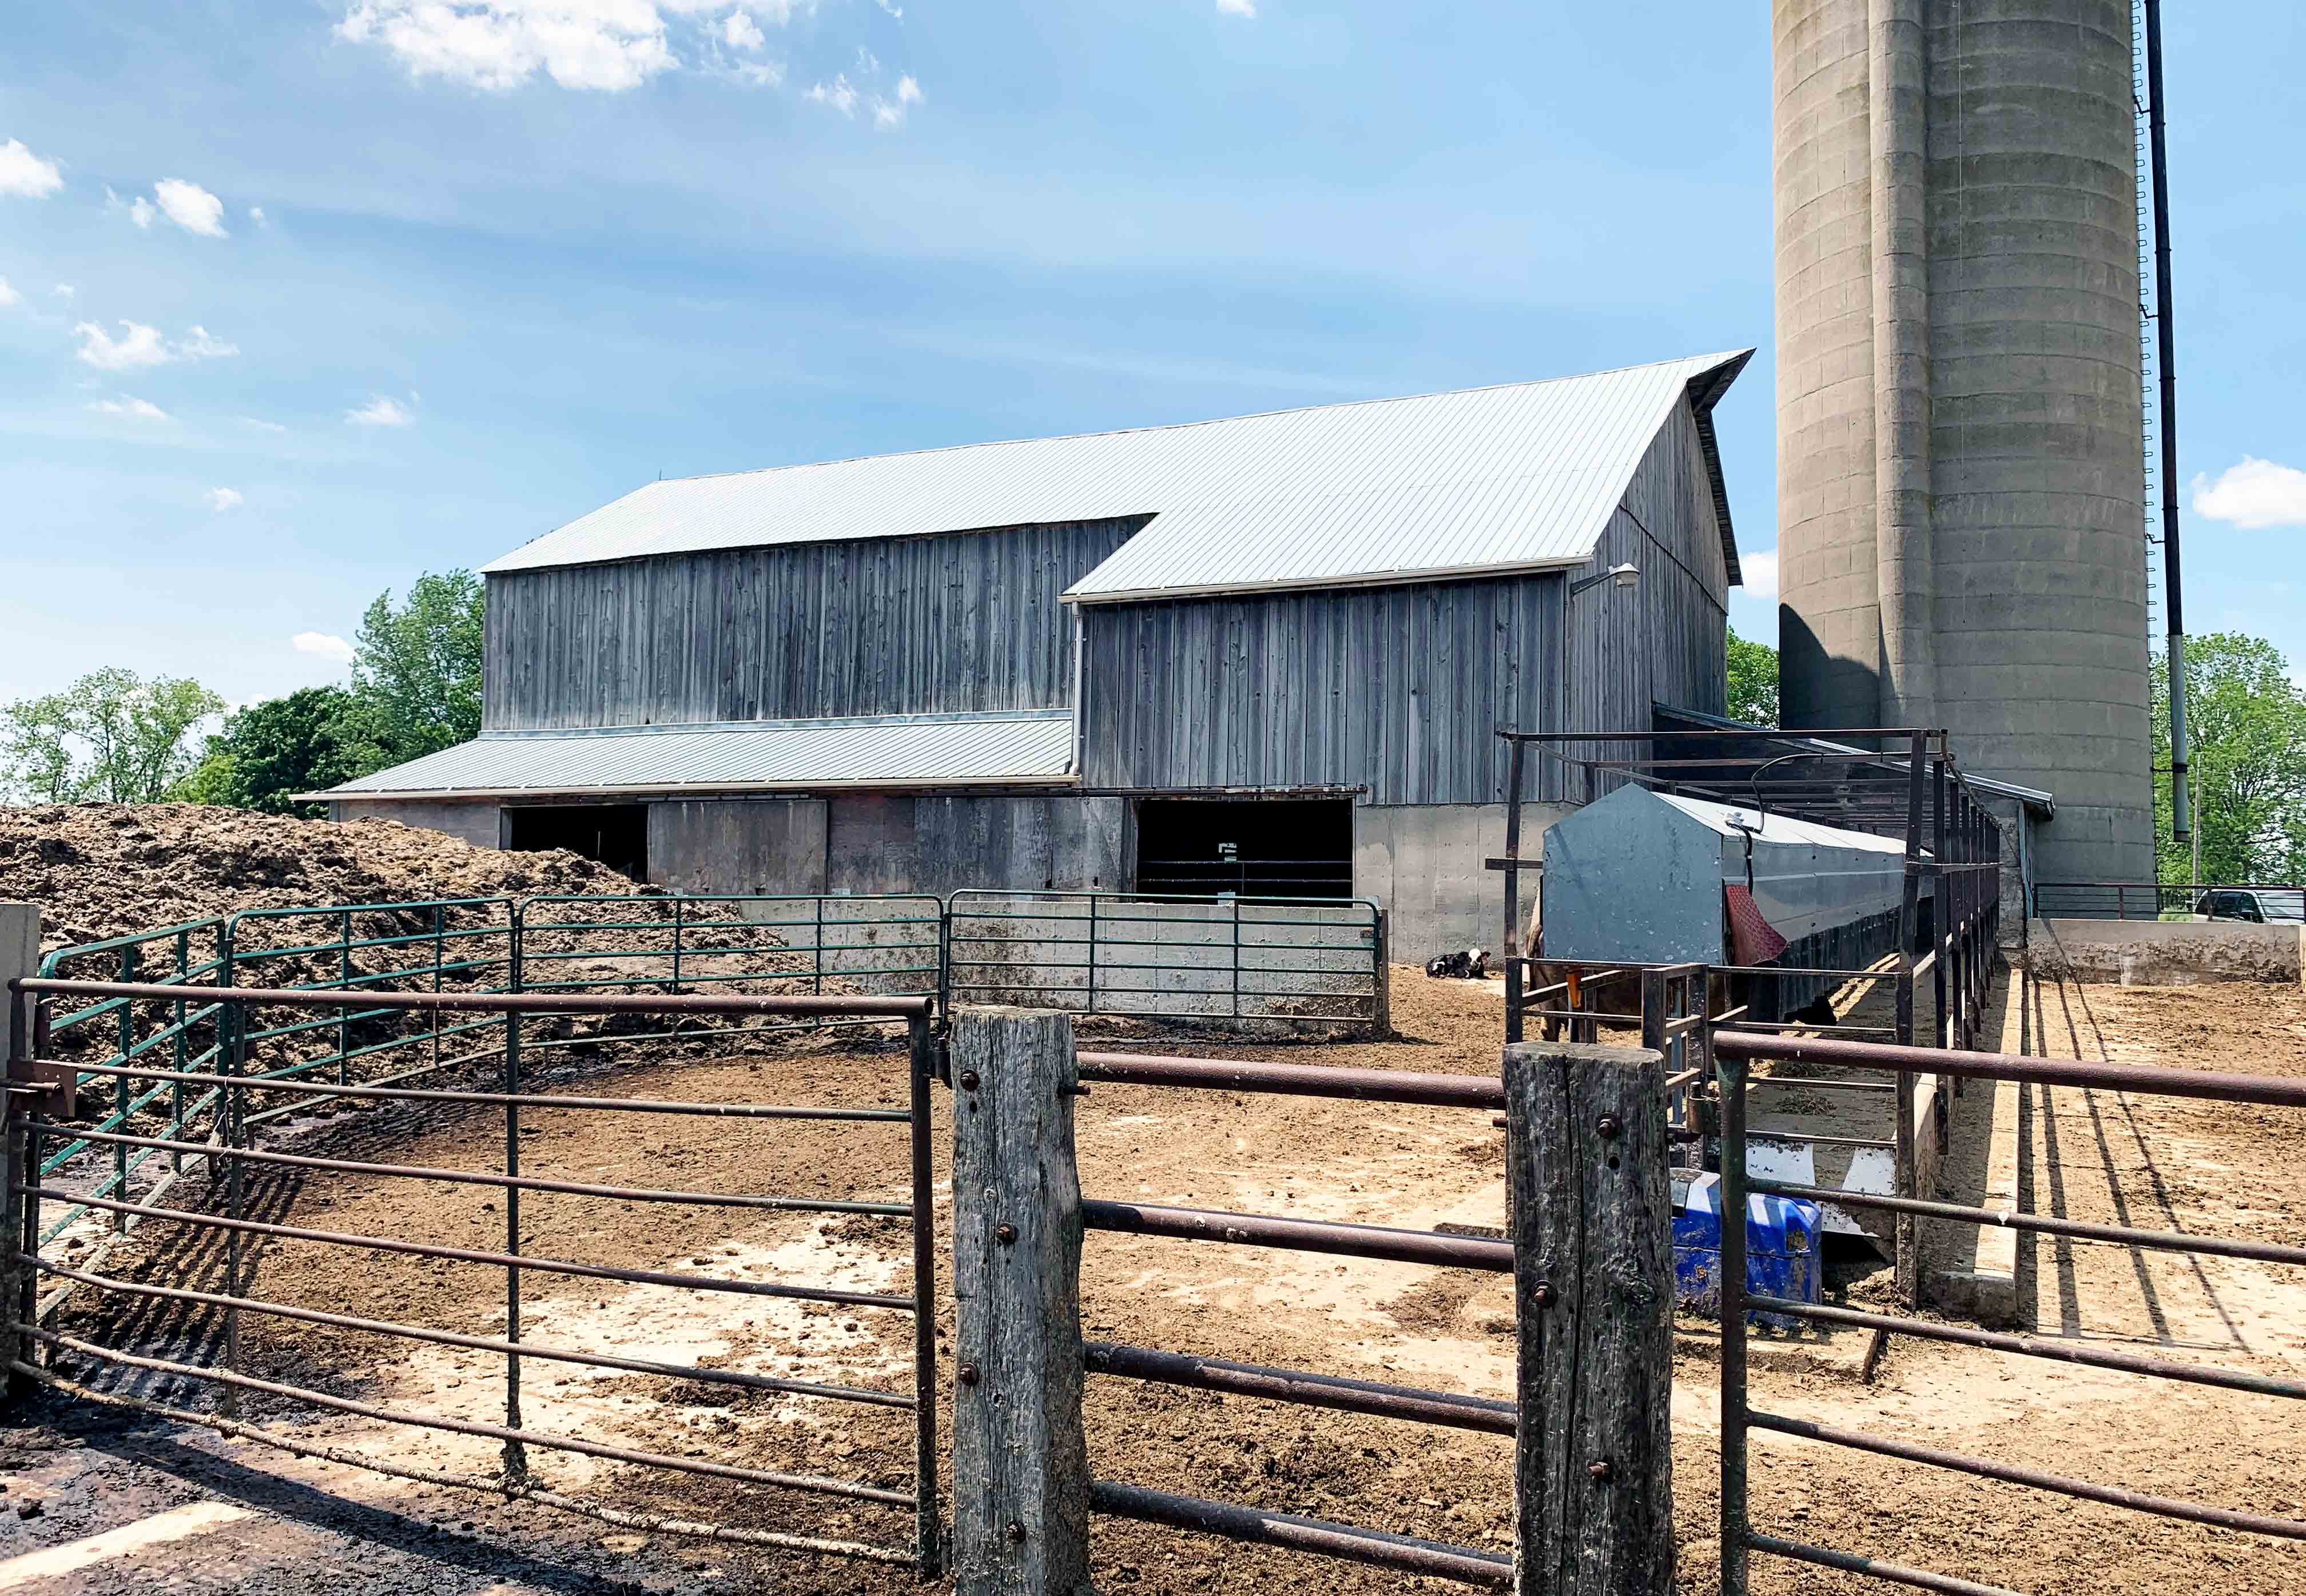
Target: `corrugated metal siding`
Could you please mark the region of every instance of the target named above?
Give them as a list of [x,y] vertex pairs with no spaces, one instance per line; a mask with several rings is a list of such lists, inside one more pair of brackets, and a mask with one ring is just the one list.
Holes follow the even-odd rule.
[[[1749,353],[1708,355],[1561,380],[1101,434],[984,445],[648,484],[491,564],[490,574],[709,550],[920,535],[956,530],[1144,516],[1321,498],[1336,499],[1327,522],[1294,522],[1285,536],[1261,513],[1179,517],[1179,530],[1131,559],[1128,588],[1265,584],[1431,569],[1431,549],[1456,550],[1448,563],[1528,564],[1576,557],[1589,543],[1664,414],[1696,380],[1714,393],[1717,373],[1743,364]],[[1391,495],[1422,499],[1406,526]]]
[[630,790],[817,789],[840,785],[886,786],[1063,779],[1069,767],[1073,731],[1069,711],[1018,714],[839,721],[561,732],[484,733],[477,739],[331,789],[328,796]]
[[483,725],[492,730],[1038,708],[1071,702],[1073,626],[1058,595],[1130,536],[1142,518],[1017,528],[954,536],[735,550],[608,565],[519,572],[489,577]]
[[1504,795],[1504,755],[1494,726],[1550,718],[1557,690],[1559,576],[1542,575],[1482,581],[1105,606],[1084,610],[1086,708],[1083,779],[1093,787],[1275,787],[1368,784],[1372,804],[1494,803]]

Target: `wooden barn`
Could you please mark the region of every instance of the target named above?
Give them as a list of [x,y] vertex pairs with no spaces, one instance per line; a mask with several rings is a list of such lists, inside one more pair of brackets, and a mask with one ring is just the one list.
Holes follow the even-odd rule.
[[[474,740],[322,793],[337,817],[384,815],[502,847],[572,846],[650,881],[692,892],[938,892],[973,887],[1370,897],[1389,909],[1397,957],[1496,941],[1494,895],[1481,859],[1501,850],[1505,765],[1496,725],[1604,731],[1649,726],[1655,705],[1718,714],[1724,706],[1725,592],[1740,576],[1710,417],[1749,350],[1536,382],[1091,435],[1007,442],[651,483],[488,565],[484,730]],[[1562,798],[1560,776],[1541,764],[1533,795]]]

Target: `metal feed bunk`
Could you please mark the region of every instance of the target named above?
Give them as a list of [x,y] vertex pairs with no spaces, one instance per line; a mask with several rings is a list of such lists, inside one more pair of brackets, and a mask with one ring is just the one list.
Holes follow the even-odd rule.
[[[2002,894],[2002,828],[1958,765],[1943,730],[1863,728],[1786,733],[1752,728],[1630,732],[1525,732],[1501,725],[1496,733],[1507,745],[1506,854],[1486,862],[1503,875],[1507,1041],[1523,1041],[1531,1020],[1541,1020],[1547,1039],[1593,1040],[1599,1025],[1640,1026],[1643,1045],[1668,1053],[1676,1128],[1689,1128],[1686,1088],[1703,1096],[1697,1129],[1720,1122],[1710,1057],[1687,1058],[1686,1037],[1730,1022],[1753,1032],[1798,1033],[1816,1026],[1781,1017],[1774,989],[1790,977],[1820,987],[1891,985],[1893,1015],[1888,1026],[1835,1026],[1836,1033],[1909,1046],[1915,1041],[1915,982],[1926,972],[1933,984],[1935,1047],[1976,1047],[1995,961]],[[1792,967],[1709,961],[1702,965],[1555,959],[1523,943],[1521,873],[1537,872],[1542,938],[1543,862],[1524,854],[1523,815],[1531,748],[1577,780],[1586,796],[1616,783],[1900,840],[1902,887],[1886,950],[1863,967],[1830,958]],[[1932,1076],[1926,1128],[1917,1122],[1922,1071],[1905,1067],[1879,1079],[1756,1077],[1747,1088],[1894,1096],[1895,1120],[1891,1138],[1789,1135],[1810,1145],[1890,1151],[1895,1197],[1922,1197],[1945,1149],[1953,1079]],[[1897,1281],[1905,1302],[1918,1304],[1922,1284],[1912,1216],[1901,1214],[1892,1227]],[[1829,954],[1848,947],[1827,940],[1812,952]],[[1637,994],[1639,1009],[1605,1007]],[[1931,903],[1927,939],[1922,934],[1923,899]],[[1627,751],[1645,743],[1659,750],[1646,756]]]

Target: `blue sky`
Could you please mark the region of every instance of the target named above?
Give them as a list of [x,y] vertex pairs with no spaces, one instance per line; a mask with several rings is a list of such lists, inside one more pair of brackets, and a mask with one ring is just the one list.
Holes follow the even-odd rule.
[[[0,61],[0,700],[54,687],[99,664],[197,675],[237,703],[336,678],[365,603],[423,570],[478,564],[651,478],[1522,380],[1752,344],[1763,348],[1720,418],[1735,513],[1747,550],[1773,547],[1767,7],[1697,0],[1615,6],[1151,0],[1109,5],[905,0],[175,0],[175,4],[40,8]],[[2288,0],[2238,0],[2169,17],[2184,462],[2208,496],[2186,522],[2191,625],[2268,634],[2306,666],[2298,542],[2306,519],[2306,98],[2294,91],[2306,22]],[[1741,630],[1772,636],[1774,603],[1759,593],[1732,601]]]

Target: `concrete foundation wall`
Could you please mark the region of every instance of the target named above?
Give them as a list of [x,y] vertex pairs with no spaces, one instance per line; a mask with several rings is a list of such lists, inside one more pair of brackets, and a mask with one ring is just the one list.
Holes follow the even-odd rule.
[[500,846],[501,806],[491,800],[425,802],[420,801],[330,801],[329,818],[338,821],[377,819],[396,821],[410,826],[438,831],[459,838],[474,846],[493,849]]
[[[1483,867],[1483,859],[1505,855],[1506,806],[1362,806],[1354,810],[1354,880],[1355,896],[1375,899],[1388,913],[1390,955],[1395,961],[1421,963],[1437,953],[1480,946],[1497,955],[1507,950],[1502,945],[1502,875]],[[1523,810],[1521,856],[1540,858],[1544,829],[1574,809],[1575,805],[1526,803]],[[1516,925],[1525,928],[1538,892],[1534,872],[1523,875]]]
[[2295,924],[2268,925],[2224,921],[2174,922],[2037,918],[2029,924],[2027,965],[2037,975],[2141,986],[2172,986],[2242,981],[2297,984],[2302,978],[2302,952],[2306,952],[2306,929]]

